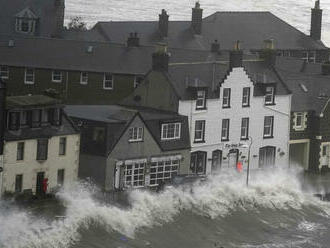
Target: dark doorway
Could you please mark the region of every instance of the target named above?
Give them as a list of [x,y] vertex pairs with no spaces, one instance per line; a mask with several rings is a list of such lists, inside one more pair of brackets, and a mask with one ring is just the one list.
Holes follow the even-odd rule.
[[275,159],[276,147],[268,146],[267,147],[263,147],[259,149],[259,167],[262,168],[271,167],[275,165]]
[[207,152],[198,151],[191,154],[191,163],[190,168],[193,173],[198,174],[205,174],[206,172],[206,166]]
[[237,163],[238,162],[239,150],[237,149],[232,149],[229,151],[228,158],[228,168],[232,168],[236,169]]
[[212,172],[219,170],[221,168],[222,158],[222,151],[220,150],[216,150],[212,152]]
[[36,194],[39,195],[43,194],[43,186],[44,174],[46,173],[42,172],[38,172],[40,173],[37,173],[36,190]]

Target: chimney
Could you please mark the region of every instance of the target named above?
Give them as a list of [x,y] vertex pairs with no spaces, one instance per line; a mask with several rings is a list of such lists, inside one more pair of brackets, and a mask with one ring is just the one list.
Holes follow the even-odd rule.
[[313,7],[311,11],[311,23],[310,36],[315,40],[321,40],[322,22],[322,9],[320,9],[320,0],[316,0],[314,9]]
[[230,67],[231,69],[237,67],[242,67],[243,57],[243,53],[241,49],[240,48],[240,41],[236,41],[234,46],[234,50],[230,51]]
[[192,10],[192,19],[191,26],[194,33],[194,34],[201,35],[202,31],[202,23],[203,9],[200,8],[200,3],[196,1],[194,9],[193,7]]
[[127,40],[127,47],[137,47],[141,44],[138,43],[140,43],[139,38],[137,32],[133,33],[130,33],[130,34]]
[[156,50],[152,55],[152,69],[156,71],[164,71],[168,72],[169,59],[169,55],[167,52],[167,45],[165,44],[159,44],[156,46]]
[[220,43],[219,45],[218,40],[215,40],[211,45],[211,52],[214,53],[218,53],[220,50]]
[[326,61],[328,62],[324,62],[322,65],[322,75],[330,75],[330,61]]
[[268,40],[264,40],[264,48],[260,53],[260,58],[262,59],[271,66],[275,66],[276,65],[277,51],[273,48],[275,48],[275,44],[273,39],[266,39]]
[[169,16],[165,10],[166,9],[162,9],[162,13],[159,16],[159,31],[161,35],[162,38],[164,38],[168,36],[168,28],[169,20]]
[[54,0],[55,16],[55,25],[52,37],[58,38],[62,37],[62,33],[64,28],[64,24],[65,6],[65,0]]
[[[4,137],[6,118],[6,114],[5,116],[6,110],[5,106],[6,98],[6,85],[5,85],[0,76],[0,158],[3,154],[4,142]],[[0,167],[2,167],[1,161],[1,157],[0,160]],[[0,172],[1,174],[1,170]]]

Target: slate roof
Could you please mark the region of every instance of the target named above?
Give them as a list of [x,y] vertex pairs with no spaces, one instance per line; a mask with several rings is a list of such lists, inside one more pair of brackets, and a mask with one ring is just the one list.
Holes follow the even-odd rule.
[[[321,114],[324,109],[328,103],[330,96],[330,75],[326,76],[321,74],[321,64],[306,64],[302,61],[291,58],[278,58],[276,66],[277,70],[283,79],[285,80],[286,84],[292,92],[292,97],[291,110],[295,112],[300,111],[314,111],[317,115]],[[307,92],[304,90],[307,89]]]
[[15,16],[23,10],[27,8],[32,11],[33,14],[40,19],[38,26],[39,30],[39,35],[47,37],[51,37],[55,27],[56,13],[55,11],[54,0],[0,0],[1,11],[0,12],[0,34],[14,35],[20,36],[15,31]]
[[43,106],[56,105],[60,104],[60,100],[52,98],[47,96],[41,95],[28,95],[24,96],[8,96],[6,99],[6,105],[7,109],[18,109],[36,107]]
[[[126,45],[107,42],[98,42],[71,40],[56,39],[38,38],[34,37],[28,38],[13,38],[9,36],[0,36],[0,64],[11,66],[42,68],[64,70],[100,72],[106,72],[128,74],[145,74],[152,68],[152,54],[155,50],[154,46],[127,47]],[[193,62],[202,62],[214,60],[223,55],[206,51],[197,51],[186,49],[169,49],[170,56],[170,63]],[[10,40],[14,41],[13,47],[8,46]],[[87,52],[88,47],[92,47],[92,53]]]
[[158,28],[158,21],[99,22],[93,27],[98,30],[104,37],[107,40],[118,43],[125,43],[127,37],[130,32],[138,32],[142,44],[148,45],[163,41],[168,42],[169,47],[194,49],[203,50],[209,50],[211,44],[216,38],[219,42],[222,50],[232,50],[234,41],[241,40],[243,49],[262,49],[264,40],[269,39],[274,39],[276,48],[279,49],[327,49],[322,42],[314,40],[310,37],[269,12],[217,12],[203,19],[202,30],[202,35],[194,35],[190,29],[191,21],[170,21],[168,37],[164,40],[162,40]]
[[[134,117],[138,115],[140,116],[151,133],[155,140],[163,151],[186,149],[190,148],[189,130],[188,125],[188,120],[186,116],[183,116],[176,113],[141,107],[130,107],[115,105],[66,105],[65,110],[70,117],[80,119],[89,120],[106,123],[110,125],[111,134],[109,134],[113,139],[109,140],[110,144],[109,153],[110,153]],[[182,139],[171,141],[161,141],[161,125],[162,121],[166,122],[171,121],[182,121],[181,135]]]

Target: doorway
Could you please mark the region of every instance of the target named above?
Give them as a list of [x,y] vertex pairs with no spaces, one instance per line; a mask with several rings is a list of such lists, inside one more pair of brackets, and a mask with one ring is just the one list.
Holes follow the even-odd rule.
[[45,174],[44,172],[39,172],[37,173],[36,188],[36,194],[39,195],[43,194],[43,182]]
[[228,168],[231,168],[236,169],[237,164],[238,160],[239,150],[237,149],[232,149],[229,151],[228,158]]
[[221,168],[222,158],[222,151],[220,150],[216,150],[212,152],[212,172],[219,170]]
[[259,149],[259,166],[260,168],[264,168],[271,167],[275,165],[275,157],[276,147],[268,146],[267,147],[263,147]]

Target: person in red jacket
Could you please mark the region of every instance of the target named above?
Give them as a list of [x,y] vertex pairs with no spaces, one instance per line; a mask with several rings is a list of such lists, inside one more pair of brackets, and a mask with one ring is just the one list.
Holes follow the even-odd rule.
[[45,178],[42,183],[43,191],[44,195],[45,194],[47,193],[48,183],[48,178]]

